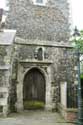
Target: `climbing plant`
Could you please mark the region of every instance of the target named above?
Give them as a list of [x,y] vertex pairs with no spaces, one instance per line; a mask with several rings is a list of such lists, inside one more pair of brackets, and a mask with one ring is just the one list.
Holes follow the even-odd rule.
[[76,40],[76,37],[73,37],[72,43],[75,43],[75,49],[79,49],[81,53],[82,51],[83,53],[83,30],[80,31],[80,35]]

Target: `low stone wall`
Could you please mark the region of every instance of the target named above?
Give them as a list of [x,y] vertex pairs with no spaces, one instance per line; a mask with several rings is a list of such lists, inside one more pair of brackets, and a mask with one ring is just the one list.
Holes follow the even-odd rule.
[[58,107],[57,105],[58,110],[60,113],[64,118],[66,120],[70,122],[75,121],[77,118],[77,109],[71,108],[65,108],[62,104],[58,103]]

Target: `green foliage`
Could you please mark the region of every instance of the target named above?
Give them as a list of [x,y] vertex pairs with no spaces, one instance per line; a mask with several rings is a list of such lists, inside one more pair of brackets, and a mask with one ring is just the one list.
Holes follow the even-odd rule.
[[79,52],[83,52],[83,29],[81,32],[80,30],[80,35],[78,39],[74,38],[72,41],[73,43],[74,41],[76,45],[75,48],[76,50],[77,48],[81,51]]
[[81,73],[80,78],[83,79],[83,74],[82,75]]
[[24,108],[27,109],[43,109],[44,107],[44,102],[40,101],[24,101]]

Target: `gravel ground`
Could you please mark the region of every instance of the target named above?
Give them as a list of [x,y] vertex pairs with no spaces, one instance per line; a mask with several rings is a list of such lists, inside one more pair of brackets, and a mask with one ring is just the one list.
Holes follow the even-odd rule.
[[66,123],[66,121],[59,115],[61,114],[51,112],[41,111],[25,111],[21,113],[12,114],[10,115],[6,118],[0,118],[0,125],[74,125],[71,123]]

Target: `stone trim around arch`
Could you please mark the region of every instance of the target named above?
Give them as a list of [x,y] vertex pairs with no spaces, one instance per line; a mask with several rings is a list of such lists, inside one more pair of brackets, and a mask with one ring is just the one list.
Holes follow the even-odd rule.
[[[24,73],[24,78],[25,77],[26,74],[31,70],[35,68],[39,70],[43,75],[45,78],[46,81],[47,74],[44,70],[44,69],[41,68],[36,66],[32,66],[32,67],[26,69]],[[23,81],[24,79],[23,77]]]
[[24,70],[23,66],[19,64],[19,68],[17,69],[19,69],[18,73],[18,77],[17,92],[17,98],[16,107],[18,112],[19,112],[24,110],[23,101],[23,84],[24,78],[26,74],[27,72],[28,74],[28,70],[29,71],[34,68],[40,69],[38,70],[44,75],[46,84],[46,88],[45,99],[45,109],[48,110],[52,110],[52,104],[51,89],[51,74],[50,76],[51,68],[49,67],[47,68],[47,72],[41,67],[36,66],[28,67],[24,72]]

